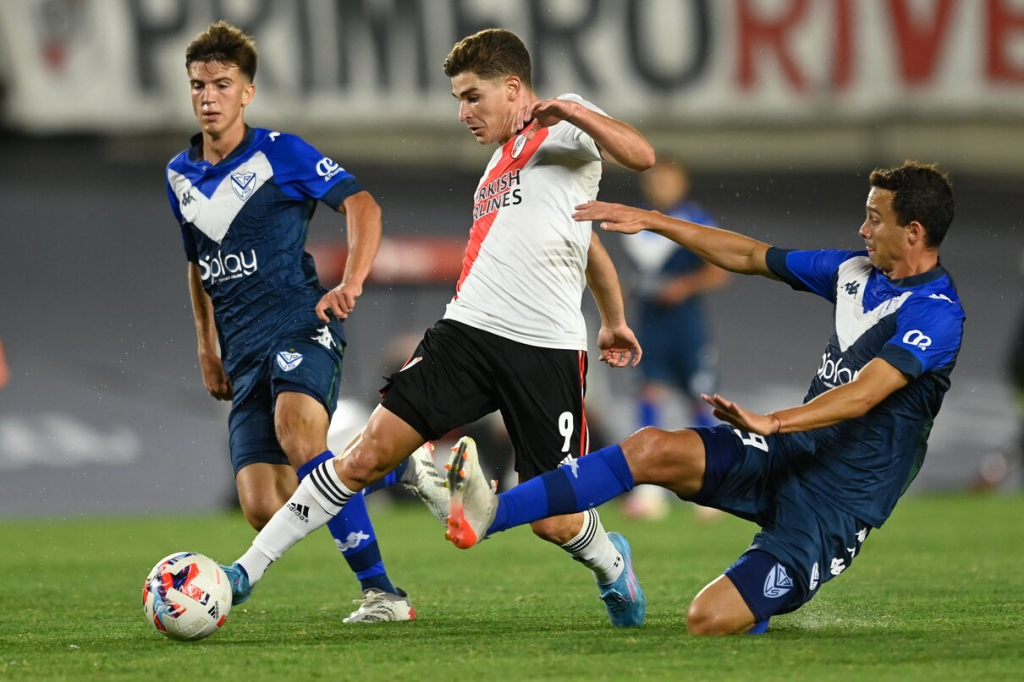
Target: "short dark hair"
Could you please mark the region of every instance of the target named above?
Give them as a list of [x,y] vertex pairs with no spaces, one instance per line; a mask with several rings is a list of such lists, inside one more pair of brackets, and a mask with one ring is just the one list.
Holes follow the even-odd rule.
[[235,65],[252,83],[256,73],[258,56],[254,40],[240,29],[224,21],[214,22],[190,43],[186,50],[186,68],[197,62],[214,62]]
[[904,226],[915,220],[925,228],[925,245],[934,248],[941,244],[954,218],[954,204],[951,185],[948,174],[939,169],[937,164],[926,164],[908,160],[902,166],[891,168],[877,168],[871,174],[869,180],[871,186],[893,191],[893,207],[899,225]]
[[474,73],[483,79],[489,79],[513,75],[518,77],[526,86],[532,88],[532,67],[530,54],[520,38],[508,30],[493,28],[484,30],[460,40],[452,49],[443,64],[444,73],[450,78],[467,71]]

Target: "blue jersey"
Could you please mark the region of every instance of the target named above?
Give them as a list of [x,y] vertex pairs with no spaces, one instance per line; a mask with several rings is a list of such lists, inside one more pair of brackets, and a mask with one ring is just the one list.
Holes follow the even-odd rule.
[[[232,377],[265,354],[274,339],[297,329],[324,326],[315,315],[315,306],[326,291],[318,281],[312,257],[304,251],[308,227],[319,199],[335,210],[361,187],[352,175],[297,136],[249,127],[242,143],[226,158],[214,165],[201,158],[202,135],[192,138],[192,146],[174,158],[167,167],[167,189],[172,209],[180,224],[187,259],[199,267],[204,288],[211,297],[226,370]],[[337,321],[331,325],[340,337],[342,327]]]
[[952,279],[943,267],[900,280],[891,280],[872,266],[865,252],[837,251],[793,251],[771,248],[766,255],[770,271],[797,290],[808,291],[830,300],[835,306],[835,326],[804,402],[834,387],[850,382],[871,359],[881,358],[905,374],[911,381],[859,418],[803,433],[787,434],[799,458],[792,468],[805,486],[834,501],[835,505],[877,528],[884,522],[923,464],[928,436],[950,382],[950,376],[960,349],[965,315]]

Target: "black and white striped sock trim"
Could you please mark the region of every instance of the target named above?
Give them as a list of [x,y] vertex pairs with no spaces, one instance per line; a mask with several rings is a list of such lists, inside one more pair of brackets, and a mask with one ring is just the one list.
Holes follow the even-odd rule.
[[347,488],[336,472],[333,459],[329,459],[314,468],[304,482],[308,482],[312,493],[325,508],[325,511],[332,512],[328,505],[337,509],[332,513],[336,514],[356,493]]
[[579,534],[561,547],[569,553],[574,555],[580,552],[588,546],[593,540],[600,524],[596,509],[591,508],[585,511],[583,525]]

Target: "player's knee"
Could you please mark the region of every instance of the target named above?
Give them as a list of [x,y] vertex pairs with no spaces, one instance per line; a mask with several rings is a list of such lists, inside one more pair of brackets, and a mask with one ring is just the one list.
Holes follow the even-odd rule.
[[392,458],[388,448],[385,444],[365,434],[354,447],[338,463],[344,469],[343,478],[351,480],[362,488],[377,480],[388,471]]
[[698,598],[691,603],[687,615],[687,629],[690,634],[700,636],[708,636],[733,634],[737,632],[735,624],[731,618],[706,600]]
[[325,445],[323,434],[319,433],[316,422],[294,412],[289,414],[275,413],[275,428],[278,440],[282,448],[290,460],[303,462],[314,457],[324,451]]
[[639,430],[623,442],[622,447],[631,471],[637,483],[653,483],[657,482],[659,471],[664,466],[665,452],[669,446],[668,432],[658,428],[648,426]]
[[679,494],[691,495],[699,489],[703,475],[703,454],[692,447],[692,439],[700,438],[691,431],[667,431],[653,427],[644,427],[621,444],[636,484],[648,483],[663,486]]

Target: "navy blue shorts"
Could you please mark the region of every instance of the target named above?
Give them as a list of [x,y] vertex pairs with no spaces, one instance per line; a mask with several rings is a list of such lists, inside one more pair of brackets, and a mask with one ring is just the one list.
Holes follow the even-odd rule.
[[691,500],[755,522],[761,527],[746,553],[725,571],[759,622],[773,615],[794,611],[812,598],[821,584],[842,573],[851,565],[871,529],[867,524],[837,507],[826,497],[806,487],[788,465],[798,457],[805,440],[798,434],[784,434],[765,437],[741,432],[727,425],[693,429],[703,440],[706,453],[705,481],[703,487]]
[[331,416],[336,406],[341,377],[344,342],[333,329],[325,326],[283,338],[275,342],[264,359],[232,378],[234,393],[233,403],[228,422],[231,460],[234,474],[252,463],[289,464],[289,460],[279,444],[274,423],[274,407],[278,393],[291,391],[307,394],[320,402]]

